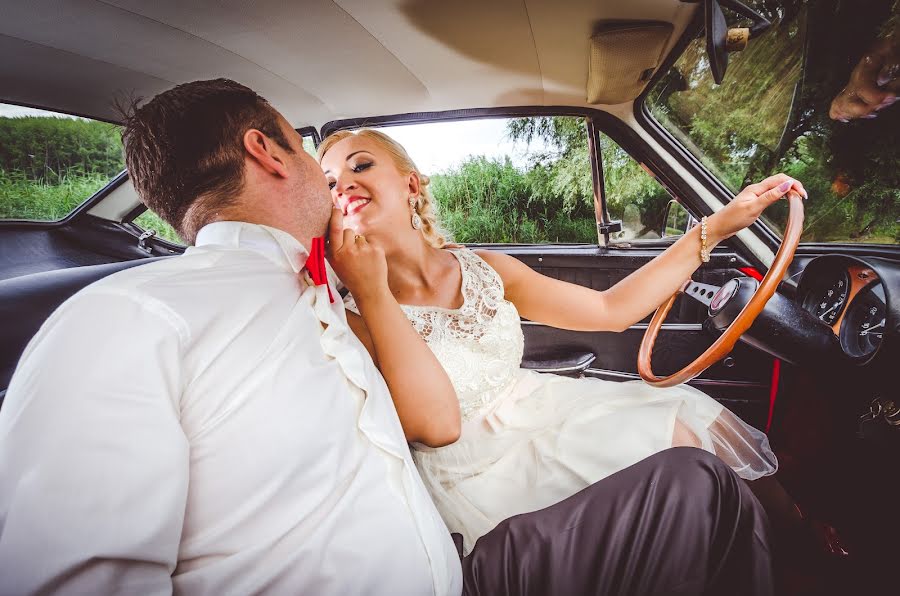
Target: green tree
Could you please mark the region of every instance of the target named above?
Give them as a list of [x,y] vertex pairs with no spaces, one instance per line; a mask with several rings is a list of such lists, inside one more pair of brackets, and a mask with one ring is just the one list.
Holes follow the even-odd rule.
[[86,173],[97,173],[111,177],[124,169],[124,161],[119,130],[117,126],[101,122],[78,119],[46,117],[23,117],[19,118],[0,118],[0,168],[8,173],[18,172],[33,180],[41,180],[53,183],[71,174]]
[[[508,123],[507,132],[512,140],[528,143],[540,138],[551,150],[537,154],[531,174],[540,184],[533,184],[533,200],[543,200],[553,204],[561,203],[562,210],[569,215],[578,212],[593,217],[593,187],[588,140],[585,123],[582,118],[551,116],[513,119]],[[641,227],[633,233],[639,238],[655,235],[662,225],[662,219],[669,196],[662,187],[646,174],[631,156],[605,135],[600,135],[600,149],[607,208],[612,219],[625,219],[627,208],[633,209],[639,216]],[[532,173],[539,169],[545,173],[540,179]]]
[[[749,3],[773,21],[773,26],[762,36],[751,41],[747,49],[732,55],[723,85],[714,85],[709,71],[703,38],[691,43],[672,69],[652,91],[649,101],[652,112],[733,191],[782,170],[805,184],[811,198],[807,203],[803,241],[900,242],[900,147],[895,138],[900,125],[900,110],[881,111],[876,121],[836,122],[828,117],[830,102],[845,85],[853,68],[889,17],[896,0],[862,0],[852,3],[837,3],[766,0]],[[782,229],[787,217],[787,205],[781,201],[768,209],[764,216],[777,229]]]

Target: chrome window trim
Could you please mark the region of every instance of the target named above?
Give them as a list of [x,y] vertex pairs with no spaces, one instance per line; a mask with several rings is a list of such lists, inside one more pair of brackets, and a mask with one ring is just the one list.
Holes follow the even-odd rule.
[[[702,331],[703,327],[702,323],[664,323],[662,326],[662,330],[667,331],[672,331],[693,332]],[[553,327],[543,323],[526,320],[521,320],[521,324],[524,326],[547,327]],[[648,327],[649,323],[638,323],[630,326],[628,329],[645,331]]]
[[[760,383],[748,381],[725,380],[701,378],[695,378],[688,383],[699,386],[741,388],[765,388],[769,386],[764,383]],[[596,376],[602,378],[610,378],[624,381],[641,380],[641,377],[636,373],[609,370],[589,367],[583,372],[587,376]]]

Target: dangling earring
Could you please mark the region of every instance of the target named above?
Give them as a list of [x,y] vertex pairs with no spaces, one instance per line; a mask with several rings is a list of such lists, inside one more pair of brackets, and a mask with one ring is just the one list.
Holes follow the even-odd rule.
[[411,218],[411,224],[413,229],[418,230],[422,227],[422,221],[420,216],[416,211],[416,201],[415,197],[410,197],[408,202],[413,211]]

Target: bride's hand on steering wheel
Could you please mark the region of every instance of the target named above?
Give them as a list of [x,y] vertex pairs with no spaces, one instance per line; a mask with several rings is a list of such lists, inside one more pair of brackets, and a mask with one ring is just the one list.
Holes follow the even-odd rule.
[[707,225],[711,244],[715,244],[731,236],[754,223],[768,206],[785,196],[791,190],[795,191],[805,198],[807,194],[802,184],[783,173],[779,173],[765,179],[758,183],[749,185],[739,193],[723,208],[708,218]]

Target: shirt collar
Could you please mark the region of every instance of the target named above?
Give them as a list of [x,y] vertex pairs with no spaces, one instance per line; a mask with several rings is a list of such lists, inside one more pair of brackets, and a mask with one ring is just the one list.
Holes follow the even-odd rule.
[[292,235],[282,230],[264,225],[235,221],[218,221],[206,225],[198,232],[195,243],[196,247],[214,245],[251,250],[263,255],[280,267],[286,267],[298,273],[303,269],[309,253],[306,247]]

